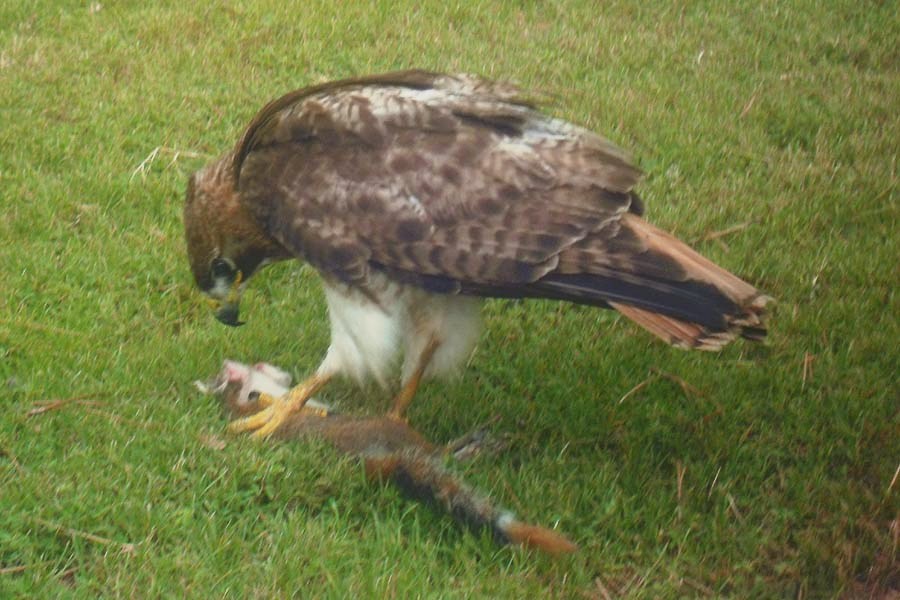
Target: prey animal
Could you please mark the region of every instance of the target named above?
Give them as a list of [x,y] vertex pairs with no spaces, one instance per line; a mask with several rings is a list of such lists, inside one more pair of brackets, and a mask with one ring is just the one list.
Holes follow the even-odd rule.
[[405,71],[326,83],[294,91],[265,105],[250,122],[233,148],[189,178],[184,212],[188,257],[195,281],[214,305],[217,318],[228,325],[239,325],[239,301],[250,278],[268,263],[295,258],[309,263],[322,278],[331,331],[331,343],[315,372],[284,396],[270,400],[264,410],[235,424],[233,429],[267,437],[337,374],[388,385],[400,355],[399,388],[391,414],[401,420],[423,377],[455,372],[470,354],[479,333],[479,303],[484,298],[542,298],[613,309],[675,347],[716,351],[737,337],[759,340],[767,334],[764,319],[768,296],[643,219],[644,206],[634,188],[642,174],[625,152],[594,132],[546,115],[517,87],[472,76]]
[[[432,503],[445,510],[459,521],[477,530],[487,530],[501,544],[521,545],[552,554],[574,552],[578,547],[561,534],[553,530],[521,522],[510,512],[499,507],[486,496],[469,486],[444,466],[445,455],[451,450],[455,454],[464,453],[469,445],[477,443],[477,437],[465,444],[454,444],[449,450],[434,446],[404,422],[390,417],[354,417],[336,413],[328,406],[311,398],[303,408],[291,414],[272,433],[273,438],[285,440],[314,437],[322,438],[342,452],[357,457],[363,462],[367,476],[372,479],[389,481],[409,495]],[[225,360],[222,371],[208,383],[196,382],[201,391],[218,394],[227,415],[233,418],[257,413],[264,408],[267,397],[278,397],[287,392],[291,382],[291,375],[265,362],[252,366]]]

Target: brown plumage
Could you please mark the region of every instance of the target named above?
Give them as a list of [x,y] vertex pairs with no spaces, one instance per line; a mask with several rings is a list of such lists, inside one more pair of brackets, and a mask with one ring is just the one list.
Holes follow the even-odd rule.
[[[325,279],[332,319],[332,349],[319,372],[378,373],[382,366],[363,340],[340,343],[342,297],[384,312],[395,321],[407,355],[403,379],[413,377],[424,342],[411,340],[416,336],[446,345],[452,329],[435,321],[439,297],[551,298],[616,309],[652,333],[679,347],[714,350],[739,335],[756,340],[766,335],[763,318],[766,296],[642,219],[642,205],[633,188],[642,175],[623,151],[595,133],[542,114],[514,87],[473,77],[409,71],[325,84],[290,93],[261,109],[232,151],[191,178],[185,216],[190,261],[198,285],[224,304],[219,315],[225,322],[237,322],[236,301],[243,283],[264,262],[297,256],[315,267]],[[465,353],[439,349],[427,370],[455,360]],[[374,363],[352,366],[354,351]]]

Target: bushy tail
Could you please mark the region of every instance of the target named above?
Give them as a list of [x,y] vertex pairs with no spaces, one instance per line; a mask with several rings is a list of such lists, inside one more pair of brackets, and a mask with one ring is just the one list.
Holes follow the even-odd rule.
[[578,549],[577,545],[561,534],[553,530],[520,522],[514,519],[510,513],[503,513],[495,522],[496,529],[500,531],[509,543],[517,544],[532,548],[536,548],[550,554],[572,553]]
[[577,550],[577,546],[561,534],[547,528],[526,524],[516,520],[511,513],[494,505],[488,497],[476,491],[451,473],[432,456],[415,449],[408,449],[399,452],[365,457],[366,476],[392,481],[407,494],[419,500],[434,503],[450,513],[454,519],[476,530],[489,529],[497,541],[504,544],[515,544],[537,549],[552,554],[569,553]]

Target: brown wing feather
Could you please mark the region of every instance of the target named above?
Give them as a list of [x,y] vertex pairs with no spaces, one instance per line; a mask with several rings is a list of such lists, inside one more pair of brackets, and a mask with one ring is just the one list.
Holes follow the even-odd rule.
[[238,143],[233,154],[233,170],[236,180],[240,179],[243,163],[250,152],[279,138],[291,139],[295,134],[290,124],[284,132],[283,124],[293,115],[303,118],[304,100],[314,97],[326,97],[333,95],[339,97],[349,91],[376,88],[439,89],[478,98],[484,97],[523,107],[534,108],[533,103],[515,86],[466,75],[451,76],[424,70],[405,70],[328,82],[303,88],[287,94],[270,102],[259,111],[245,131]]
[[482,283],[532,282],[556,267],[559,253],[607,221],[628,210],[631,202],[630,188],[640,175],[621,152],[600,137],[542,116],[508,87],[495,89],[475,78],[453,78],[415,72],[317,87],[288,95],[268,105],[253,122],[235,151],[235,169],[242,200],[279,241],[322,270],[346,281],[361,282],[367,263],[418,274]]
[[762,331],[760,295],[753,287],[716,266],[674,238],[638,218],[641,209],[632,188],[641,175],[626,154],[601,137],[572,125],[543,116],[514,88],[470,77],[411,71],[316,86],[290,94],[267,105],[253,121],[234,151],[234,172],[242,203],[274,238],[331,278],[364,287],[371,268],[437,290],[510,297],[548,297],[616,308],[652,332],[676,343],[704,348],[716,346],[717,332],[738,332],[753,337]]

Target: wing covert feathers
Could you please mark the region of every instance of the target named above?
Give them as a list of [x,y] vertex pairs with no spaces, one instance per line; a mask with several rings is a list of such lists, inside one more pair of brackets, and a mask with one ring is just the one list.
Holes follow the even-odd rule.
[[642,175],[627,154],[597,134],[539,112],[518,88],[470,76],[407,71],[321,84],[293,92],[268,104],[256,116],[233,151],[234,181],[245,209],[277,243],[331,279],[365,291],[374,270],[431,292],[514,298],[549,298],[615,309],[659,337],[679,347],[714,350],[738,336],[757,340],[765,336],[764,309],[770,298],[640,217],[643,207],[633,188]]

